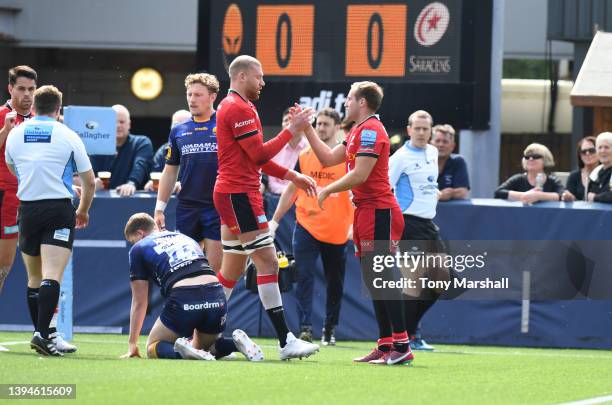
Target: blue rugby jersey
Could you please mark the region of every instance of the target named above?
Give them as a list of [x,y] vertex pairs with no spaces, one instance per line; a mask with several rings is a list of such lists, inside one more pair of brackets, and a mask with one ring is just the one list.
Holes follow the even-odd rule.
[[213,192],[218,169],[216,127],[216,113],[214,113],[209,120],[202,122],[195,121],[193,118],[172,128],[169,137],[169,146],[166,157],[167,164],[180,166],[180,179],[182,187],[178,197],[181,202],[191,205],[213,207]]
[[199,274],[213,274],[198,243],[185,235],[176,232],[164,231],[152,233],[138,242],[130,249],[129,256],[130,280],[152,280],[161,288],[162,296],[167,296],[174,283],[182,279],[195,276]]

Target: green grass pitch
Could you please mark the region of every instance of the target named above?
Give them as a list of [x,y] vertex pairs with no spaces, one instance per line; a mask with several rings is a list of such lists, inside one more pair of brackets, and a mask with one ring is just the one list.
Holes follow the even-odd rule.
[[[74,343],[78,345],[78,352],[61,358],[42,358],[29,348],[30,333],[0,333],[0,344],[8,342],[9,352],[0,352],[0,384],[49,383],[76,384],[76,400],[56,401],[52,403],[120,404],[124,403],[153,404],[187,403],[310,404],[457,404],[552,404],[612,394],[612,351],[538,349],[437,345],[435,353],[417,353],[413,365],[393,367],[351,363],[351,359],[368,351],[373,345],[367,342],[339,342],[337,347],[322,347],[318,354],[308,359],[279,362],[275,341],[268,339],[254,339],[263,347],[266,360],[261,363],[249,363],[240,354],[238,359],[213,362],[173,360],[118,359],[127,349],[127,336],[77,334]],[[140,348],[143,353],[145,337],[141,337]],[[0,399],[0,403],[17,403],[7,401]]]

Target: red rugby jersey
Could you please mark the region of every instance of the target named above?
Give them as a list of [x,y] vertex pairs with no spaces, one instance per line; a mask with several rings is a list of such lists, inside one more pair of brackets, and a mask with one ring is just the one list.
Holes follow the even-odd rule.
[[224,193],[241,193],[259,190],[260,182],[260,169],[264,169],[267,174],[282,178],[286,175],[288,169],[274,163],[270,159],[280,151],[284,145],[288,143],[292,136],[290,132],[285,129],[269,142],[263,143],[263,131],[256,108],[251,102],[245,99],[237,92],[230,90],[229,95],[218,105],[217,114],[218,174],[214,191]]
[[390,151],[390,143],[388,135],[383,125],[376,115],[372,115],[361,123],[353,127],[347,137],[346,144],[346,166],[347,172],[354,170],[356,157],[363,156],[375,157],[377,161],[366,181],[362,184],[352,189],[354,204],[358,207],[367,207],[381,209],[394,207],[398,205],[390,185],[388,174],[388,167]]
[[[5,157],[6,138],[0,148],[0,189],[12,189],[16,190],[18,186],[17,178],[10,173],[6,164]],[[0,129],[3,128],[6,115],[13,110],[8,100],[0,109]],[[25,116],[18,113],[16,117],[16,123],[19,124],[25,120],[31,118],[32,114],[31,113]]]

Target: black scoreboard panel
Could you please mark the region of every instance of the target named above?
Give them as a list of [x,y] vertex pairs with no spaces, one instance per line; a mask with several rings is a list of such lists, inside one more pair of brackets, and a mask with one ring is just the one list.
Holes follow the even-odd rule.
[[329,105],[342,113],[344,99],[353,81],[372,80],[378,82],[386,92],[380,114],[386,125],[395,128],[404,127],[408,114],[417,109],[425,109],[431,112],[437,122],[448,122],[460,128],[487,128],[489,118],[489,80],[491,16],[491,0],[404,0],[372,1],[330,0],[290,1],[264,0],[199,0],[198,68],[214,73],[224,84],[228,81],[226,68],[236,55],[247,54],[257,57],[262,63],[266,85],[257,104],[264,125],[278,124],[280,112],[294,101],[317,108]]

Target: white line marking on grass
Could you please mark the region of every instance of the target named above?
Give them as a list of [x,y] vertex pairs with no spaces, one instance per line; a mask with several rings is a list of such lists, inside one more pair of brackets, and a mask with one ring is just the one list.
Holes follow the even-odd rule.
[[7,342],[0,342],[0,346],[10,346],[24,344],[28,344],[31,342],[27,341],[11,341]]
[[[551,357],[583,358],[604,359],[612,359],[612,355],[605,355],[608,353],[594,354],[564,353],[548,353],[535,351],[531,352],[508,351],[506,352],[484,351],[451,351],[436,350],[432,353],[449,354],[470,354],[481,355],[504,356],[528,356]],[[428,352],[418,352],[419,354]],[[558,350],[565,350],[563,349],[555,349]]]
[[607,403],[612,402],[612,395],[607,396],[595,397],[593,398],[576,401],[559,404],[560,405],[590,405]]

